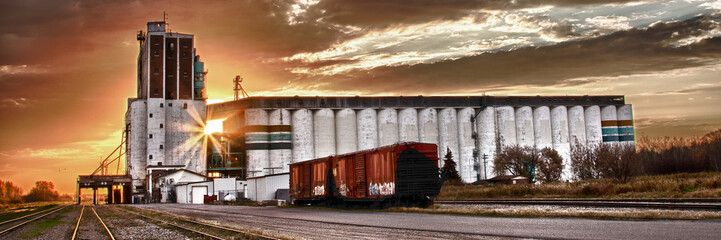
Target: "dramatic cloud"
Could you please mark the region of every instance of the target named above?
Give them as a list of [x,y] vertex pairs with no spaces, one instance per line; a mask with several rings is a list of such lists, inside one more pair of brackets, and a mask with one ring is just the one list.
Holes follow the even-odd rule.
[[324,10],[321,18],[325,21],[349,25],[376,27],[386,27],[390,25],[420,23],[438,20],[454,20],[462,18],[475,10],[481,9],[492,10],[509,10],[550,6],[571,6],[594,5],[633,2],[628,0],[605,1],[601,0],[582,1],[566,0],[546,0],[542,1],[524,0],[456,0],[445,1],[423,0],[399,1],[375,0],[331,0],[323,1],[313,7]]
[[[367,92],[401,92],[407,94],[418,92],[432,93],[465,89],[472,91],[483,89],[519,85],[536,85],[575,84],[566,80],[589,77],[626,75],[685,68],[717,63],[721,58],[721,37],[708,37],[707,33],[721,28],[719,15],[701,16],[684,21],[657,23],[645,29],[631,29],[596,38],[561,43],[545,47],[530,47],[432,63],[406,66],[385,66],[362,71],[353,71],[338,75],[309,77],[301,81],[301,85],[312,85],[328,90],[355,90]],[[705,37],[693,43],[677,47],[671,44],[681,39],[686,39],[699,36]],[[309,80],[312,84],[302,82]]]

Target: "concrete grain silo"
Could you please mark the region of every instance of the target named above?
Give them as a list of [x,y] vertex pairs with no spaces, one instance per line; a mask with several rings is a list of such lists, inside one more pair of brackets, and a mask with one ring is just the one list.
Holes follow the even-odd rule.
[[357,133],[358,141],[358,150],[363,150],[370,149],[378,147],[378,139],[377,120],[376,109],[361,109],[357,114],[357,127],[358,135]]
[[358,149],[357,124],[357,119],[355,111],[353,109],[345,108],[340,110],[336,114],[336,142],[337,154],[343,154],[353,152]]
[[335,118],[333,110],[329,109],[319,109],[314,112],[313,122],[314,146],[314,150],[315,158],[319,158],[324,157],[331,156],[336,154],[336,144],[335,137],[336,139],[335,128]]
[[[248,172],[248,177],[287,171],[287,162],[298,162],[336,154],[342,154],[404,142],[413,141],[438,144],[438,158],[442,161],[447,149],[452,150],[462,181],[468,182],[495,177],[493,160],[499,149],[515,145],[540,148],[550,147],[559,152],[564,162],[563,180],[573,179],[570,170],[570,153],[572,144],[597,144],[614,140],[633,143],[633,122],[631,105],[626,105],[622,96],[499,97],[483,96],[457,97],[253,97],[231,102],[213,104],[208,107],[209,119],[227,119],[226,136],[245,138]],[[617,133],[608,129],[615,124]],[[442,168],[443,162],[439,160],[438,165]]]
[[245,143],[247,148],[248,176],[260,176],[266,174],[264,170],[268,168],[270,163],[269,158],[268,142],[269,144],[268,131],[269,118],[267,111],[263,109],[245,109]]

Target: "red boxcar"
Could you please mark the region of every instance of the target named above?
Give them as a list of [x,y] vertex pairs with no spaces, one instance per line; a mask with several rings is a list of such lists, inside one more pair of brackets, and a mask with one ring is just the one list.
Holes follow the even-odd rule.
[[290,164],[290,194],[296,204],[300,205],[313,204],[322,204],[340,207],[369,206],[387,207],[392,206],[416,206],[427,207],[438,193],[441,185],[438,166],[437,149],[436,144],[420,143],[400,143],[393,145],[335,156]]

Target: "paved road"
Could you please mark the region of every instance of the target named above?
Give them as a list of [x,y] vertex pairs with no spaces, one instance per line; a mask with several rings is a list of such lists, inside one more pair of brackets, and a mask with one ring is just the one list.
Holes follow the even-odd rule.
[[[458,235],[466,237],[515,238],[593,239],[718,239],[721,234],[721,220],[667,220],[635,221],[547,218],[519,218],[463,216],[432,214],[401,213],[358,211],[325,210],[301,208],[253,207],[206,205],[165,204],[151,204],[149,205],[132,205],[138,207],[154,209],[203,218],[210,216],[225,216],[237,219],[244,218],[253,219],[254,223],[237,222],[237,224],[257,224],[267,220],[289,224],[309,224],[306,228],[325,228],[329,231],[335,230],[336,224],[347,224],[356,225],[349,228],[345,225],[338,227],[352,231],[371,228],[373,232],[399,231],[440,234],[435,237],[442,237],[446,234]],[[266,229],[274,223],[249,226],[254,228],[263,225]],[[308,236],[299,231],[300,237],[315,238],[319,236]],[[404,235],[408,238],[415,238],[414,235]]]

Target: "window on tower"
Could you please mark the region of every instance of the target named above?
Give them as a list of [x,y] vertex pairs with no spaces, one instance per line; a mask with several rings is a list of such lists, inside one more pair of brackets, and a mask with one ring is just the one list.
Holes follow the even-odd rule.
[[149,118],[153,118],[153,114],[151,112],[149,115]]
[[164,106],[164,104],[162,103],[160,103],[160,107],[163,108]]
[[159,75],[159,69],[158,68],[154,68],[154,75]]
[[163,124],[160,124],[159,127],[162,128],[163,128]]
[[149,134],[149,138],[152,139],[153,137],[153,135],[151,134]]
[[153,159],[153,155],[149,155],[149,159]]

